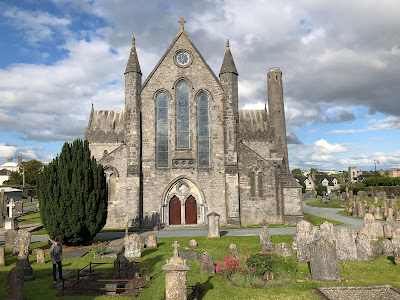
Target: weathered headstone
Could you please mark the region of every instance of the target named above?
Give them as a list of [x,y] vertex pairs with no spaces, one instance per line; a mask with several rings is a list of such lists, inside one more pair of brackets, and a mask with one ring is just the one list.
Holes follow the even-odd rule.
[[8,209],[8,214],[6,218],[5,217],[4,227],[7,231],[8,230],[18,229],[18,221],[13,214],[13,207],[15,207],[15,203],[13,199],[11,198],[8,204],[6,205]]
[[166,287],[165,298],[167,300],[187,300],[187,273],[190,268],[185,261],[180,258],[178,254],[178,248],[179,246],[176,240],[173,245],[174,249],[174,254],[172,258],[168,260],[166,265],[164,265],[162,269],[165,273],[165,283]]
[[271,235],[269,234],[266,226],[264,226],[260,235],[260,242],[263,248],[263,250],[269,253],[269,252],[273,252],[273,245],[271,239]]
[[378,241],[379,240],[372,240],[370,241],[371,253],[371,258],[375,259],[381,256],[382,254],[382,247]]
[[354,197],[353,192],[351,189],[348,193],[349,194],[349,198],[353,198]]
[[219,214],[215,212],[211,212],[211,213],[207,215],[208,221],[208,233],[207,238],[219,238],[220,236],[220,216]]
[[400,244],[398,243],[393,242],[393,241],[392,239],[393,251],[394,261],[396,265],[400,265]]
[[370,239],[376,239],[379,237],[383,237],[384,235],[382,224],[376,221],[372,214],[368,213],[367,213],[364,218],[364,226],[360,232],[361,232],[369,236]]
[[395,227],[397,228],[393,229],[392,234],[392,239],[400,240],[400,227]]
[[292,241],[292,249],[293,251],[297,251],[297,234],[295,234],[294,236],[293,234]]
[[321,236],[321,237],[315,240],[309,245],[310,253],[310,266],[312,279],[315,281],[331,281],[335,282],[340,281],[340,276],[337,256],[335,243],[325,236]]
[[301,221],[296,224],[297,247],[297,257],[299,262],[308,262],[310,259],[309,244],[312,242],[314,238],[312,234],[311,224],[308,222],[304,220]]
[[356,238],[357,258],[358,261],[367,261],[372,259],[373,258],[370,240],[368,236],[362,233],[358,233]]
[[358,217],[364,217],[365,215],[365,207],[363,203],[359,202],[358,204],[357,202],[357,209]]
[[23,214],[23,201],[15,201],[15,210],[16,214]]
[[37,259],[37,264],[45,264],[45,253],[43,249],[39,249],[36,251]]
[[0,246],[0,266],[5,266],[5,246]]
[[373,204],[370,204],[368,207],[368,212],[373,215],[376,208]]
[[352,217],[358,217],[358,208],[357,204],[353,203],[351,203],[351,207]]
[[23,272],[21,268],[16,266],[12,268],[8,274],[7,279],[7,285],[6,292],[4,300],[22,300],[23,298],[24,276]]
[[373,203],[375,204],[379,202],[378,196],[377,198],[375,195]]
[[231,244],[230,246],[230,250],[232,255],[236,255],[238,254],[238,250],[235,244]]
[[203,274],[214,273],[214,265],[213,258],[208,252],[204,252],[206,253],[203,253],[199,260],[200,268],[200,273]]
[[118,255],[114,262],[113,277],[115,279],[131,279],[136,277],[139,273],[140,272],[139,267],[139,263],[132,261],[134,262],[129,262],[129,261],[124,255],[120,254],[121,255]]
[[128,258],[141,258],[142,241],[140,236],[136,234],[137,235],[133,234],[132,235],[128,235],[125,239],[125,257]]
[[386,222],[387,221],[395,221],[394,215],[394,211],[393,208],[389,207],[387,210]]
[[[335,241],[335,236],[333,228],[333,224],[329,222],[325,221],[319,227],[318,235],[320,237],[324,236],[325,237],[331,241]],[[319,237],[314,237],[317,238]]]
[[151,233],[146,237],[145,242],[146,240],[146,248],[157,248],[157,235],[153,233]]
[[385,240],[382,240],[382,247],[383,255],[392,256],[393,256],[393,246],[391,241],[387,239],[383,239]]
[[387,224],[384,224],[383,228],[384,232],[384,237],[387,238],[392,238],[392,233],[394,229],[393,225],[389,223],[385,223]]
[[189,241],[189,246],[188,244],[189,248],[194,248],[198,246],[197,242],[195,242],[197,241],[193,239]]
[[24,275],[24,281],[31,281],[35,280],[35,277],[33,273],[33,270],[30,264],[28,257],[24,258],[20,258],[20,254],[19,253],[18,258],[16,264],[17,267],[20,267]]
[[377,219],[383,219],[383,213],[381,208],[380,207],[376,207],[374,213],[374,218]]
[[290,257],[292,254],[292,247],[288,244],[284,242],[282,242],[275,245],[275,250],[276,254],[285,257]]
[[393,198],[391,199],[389,199],[389,207],[393,208],[394,210],[397,209],[397,199]]
[[381,203],[381,207],[382,209],[390,207],[388,205],[388,202],[385,200],[384,199]]
[[16,231],[18,230],[7,230],[4,232],[5,246],[5,251],[10,251],[14,250],[15,242],[16,237],[18,232]]
[[398,210],[396,210],[394,215],[395,221],[400,221],[400,211]]
[[335,232],[336,238],[336,242],[337,256],[339,260],[343,260],[350,261],[357,260],[357,253],[356,242],[355,242],[357,235],[357,233],[353,230],[352,230],[345,227],[341,228]]
[[15,240],[15,242],[13,252],[14,254],[18,254],[18,258],[20,259],[24,259],[28,257],[30,242],[31,244],[31,234],[25,229],[21,230],[18,230]]

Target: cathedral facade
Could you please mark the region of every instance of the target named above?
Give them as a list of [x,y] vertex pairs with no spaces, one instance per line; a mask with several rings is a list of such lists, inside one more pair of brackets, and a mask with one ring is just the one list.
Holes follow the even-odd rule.
[[146,80],[142,83],[142,76],[134,39],[125,72],[125,110],[92,110],[84,135],[89,142],[91,153],[105,168],[109,189],[108,217],[106,228],[124,228],[127,223],[132,227],[151,228],[155,226],[203,226],[207,224],[207,215],[212,212],[219,213],[221,225],[247,225],[263,223],[292,224],[302,219],[301,198],[301,188],[289,171],[281,70],[272,67],[267,74],[268,96],[268,110],[238,110],[238,73],[228,43],[218,79],[184,30],[184,21],[180,20],[182,28]]

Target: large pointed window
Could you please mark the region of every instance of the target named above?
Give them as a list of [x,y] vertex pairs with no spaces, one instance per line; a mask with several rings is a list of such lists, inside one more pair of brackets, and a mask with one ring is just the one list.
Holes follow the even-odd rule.
[[156,161],[157,167],[168,167],[168,97],[166,93],[161,91],[156,96],[156,156]]
[[198,112],[197,110],[198,124],[198,167],[209,167],[210,147],[209,120],[208,95],[203,91],[198,94],[197,99],[197,106]]
[[180,80],[176,85],[176,144],[177,148],[190,148],[190,128],[189,117],[190,113],[189,98],[189,87],[185,80]]

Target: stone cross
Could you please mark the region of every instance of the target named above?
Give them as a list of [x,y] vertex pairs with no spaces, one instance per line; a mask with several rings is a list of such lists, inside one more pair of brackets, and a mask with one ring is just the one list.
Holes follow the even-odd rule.
[[184,31],[184,25],[186,22],[187,21],[183,19],[185,18],[179,18],[181,19],[177,22],[180,23],[181,27],[181,31]]
[[14,206],[15,208],[15,204],[13,199],[11,197],[10,203],[5,206],[9,207],[9,216],[7,217],[12,218],[12,211]]
[[174,244],[171,246],[174,247],[173,257],[176,258],[178,257],[178,247],[180,246],[177,241],[174,241]]

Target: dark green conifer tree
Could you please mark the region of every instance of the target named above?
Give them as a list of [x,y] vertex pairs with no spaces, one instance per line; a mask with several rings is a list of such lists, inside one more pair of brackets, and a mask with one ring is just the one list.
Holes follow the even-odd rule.
[[38,194],[41,218],[44,226],[51,238],[57,237],[64,243],[68,245],[75,245],[84,244],[92,240],[95,235],[102,229],[106,222],[107,215],[108,193],[105,174],[102,165],[97,163],[95,158],[91,156],[88,141],[84,141],[77,139],[71,144],[65,143],[60,154],[48,165],[44,167],[43,172],[40,174],[38,182]]

